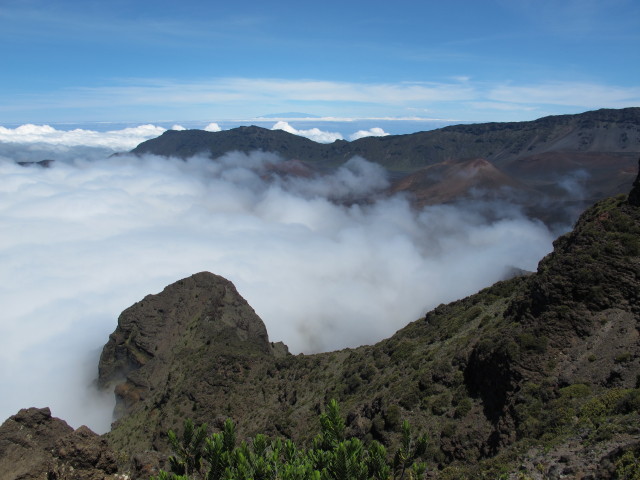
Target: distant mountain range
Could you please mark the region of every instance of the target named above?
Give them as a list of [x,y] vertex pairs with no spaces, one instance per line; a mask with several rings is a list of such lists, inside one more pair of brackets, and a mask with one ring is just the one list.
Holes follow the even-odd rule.
[[413,134],[363,138],[349,142],[338,140],[330,144],[322,144],[279,130],[270,130],[254,126],[241,127],[218,132],[207,132],[198,130],[168,131],[159,137],[142,143],[131,152],[137,154],[151,154],[185,158],[201,153],[216,158],[230,151],[248,152],[258,150],[277,153],[284,159],[300,161],[319,172],[337,167],[356,155],[379,164],[388,170],[393,181],[391,191],[411,193],[418,206],[458,201],[468,198],[489,197],[509,200],[523,206],[529,214],[550,223],[573,221],[586,206],[602,198],[624,192],[635,173],[635,163],[640,153],[640,108],[605,109],[573,115],[551,116],[528,122],[491,123],[456,125]]

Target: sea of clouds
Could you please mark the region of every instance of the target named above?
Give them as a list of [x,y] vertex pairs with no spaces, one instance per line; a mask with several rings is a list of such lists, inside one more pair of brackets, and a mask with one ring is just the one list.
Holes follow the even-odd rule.
[[[272,154],[231,152],[218,159],[197,157],[186,160],[111,154],[163,133],[164,129],[150,125],[100,133],[81,129],[66,131],[28,125],[13,129],[0,128],[0,305],[0,382],[5,393],[0,399],[0,421],[27,406],[47,407],[75,427],[85,423],[100,433],[108,430],[114,401],[112,393],[99,394],[92,388],[101,349],[116,326],[119,313],[141,298],[193,273],[207,270],[230,279],[266,323],[271,341],[284,341],[294,353],[323,351],[377,342],[439,304],[469,295],[503,278],[512,267],[535,271],[537,262],[552,248],[553,236],[542,223],[527,218],[514,206],[479,201],[414,210],[406,197],[384,195],[388,182],[383,168],[356,157],[331,174],[321,177],[296,177],[277,173],[281,159]],[[15,163],[53,159],[49,168]],[[215,132],[216,123],[206,127]],[[368,199],[354,204],[354,198]]]

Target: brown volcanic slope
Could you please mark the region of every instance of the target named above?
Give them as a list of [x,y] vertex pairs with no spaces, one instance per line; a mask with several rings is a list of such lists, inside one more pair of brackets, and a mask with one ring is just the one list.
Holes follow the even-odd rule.
[[528,474],[578,471],[609,479],[624,453],[633,456],[640,443],[640,209],[621,196],[601,201],[583,214],[574,231],[556,241],[554,252],[542,261],[536,274],[499,283],[465,299],[439,307],[376,345],[314,355],[288,355],[284,346],[270,343],[261,320],[226,279],[204,272],[170,285],[161,294],[148,296],[122,314],[100,360],[100,384],[115,386],[120,418],[106,438],[123,459],[148,449],[166,451],[165,430],[178,427],[188,417],[217,426],[229,415],[237,421],[241,436],[259,433],[289,436],[305,443],[317,430],[316,416],[328,399],[337,398],[342,403],[350,434],[391,444],[398,442],[401,417],[429,433],[432,441],[425,460],[445,478],[479,478],[481,472],[495,478],[501,470],[514,471],[520,465]]
[[489,191],[498,197],[509,197],[517,194],[526,195],[531,195],[534,190],[507,175],[485,159],[473,159],[459,162],[449,161],[425,167],[396,181],[392,188],[393,192],[412,191],[417,205],[448,203],[476,191],[484,193]]

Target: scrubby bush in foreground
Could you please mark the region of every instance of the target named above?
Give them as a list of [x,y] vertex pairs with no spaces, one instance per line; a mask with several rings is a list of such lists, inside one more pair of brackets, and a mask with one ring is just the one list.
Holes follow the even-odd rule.
[[314,439],[310,448],[301,448],[289,439],[270,439],[260,433],[248,442],[237,443],[234,421],[227,419],[221,432],[207,435],[207,424],[196,427],[191,420],[185,421],[183,435],[179,438],[173,431],[169,431],[169,439],[174,455],[169,458],[170,472],[162,471],[154,480],[364,480],[368,479],[383,480],[392,478],[398,480],[424,478],[427,464],[418,461],[427,448],[427,435],[414,439],[409,422],[402,422],[402,442],[393,455],[388,455],[384,446],[375,440],[368,445],[356,438],[346,438],[344,421],[340,414],[338,403],[333,399],[328,405],[325,413],[320,415],[321,432]]

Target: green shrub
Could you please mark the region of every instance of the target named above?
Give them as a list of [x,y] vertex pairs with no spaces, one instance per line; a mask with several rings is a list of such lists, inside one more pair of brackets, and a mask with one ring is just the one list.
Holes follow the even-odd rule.
[[384,416],[385,424],[385,430],[393,430],[397,429],[400,425],[401,415],[400,408],[396,405],[392,405],[387,408]]
[[170,457],[171,472],[162,471],[151,480],[344,480],[386,480],[391,477],[413,479],[424,478],[427,465],[419,460],[427,452],[428,440],[426,434],[415,438],[407,421],[402,422],[400,445],[394,455],[387,455],[385,447],[374,440],[367,447],[357,438],[345,438],[345,423],[340,414],[337,402],[333,399],[320,417],[321,433],[314,438],[312,447],[308,449],[298,448],[292,440],[271,439],[261,434],[256,435],[251,441],[236,443],[235,426],[231,420],[226,421],[222,432],[206,436],[207,424],[196,428],[190,420],[185,421],[183,435],[179,437],[171,431],[169,437],[174,456]]
[[640,480],[640,455],[636,452],[632,450],[629,450],[622,455],[615,463],[615,478],[621,480]]
[[629,352],[624,352],[620,354],[619,354],[615,357],[614,361],[616,364],[625,363],[629,362],[631,359],[631,353]]
[[588,385],[579,383],[580,384],[573,384],[569,386],[560,389],[560,395],[562,399],[572,399],[585,398],[591,393],[591,389]]
[[546,337],[527,332],[524,332],[518,336],[518,342],[522,350],[533,351],[538,353],[542,353],[546,351],[548,340]]
[[462,418],[468,414],[471,410],[473,405],[471,398],[466,397],[459,401],[455,409],[454,413],[454,417],[458,419]]

